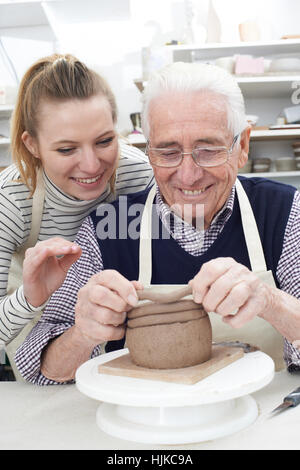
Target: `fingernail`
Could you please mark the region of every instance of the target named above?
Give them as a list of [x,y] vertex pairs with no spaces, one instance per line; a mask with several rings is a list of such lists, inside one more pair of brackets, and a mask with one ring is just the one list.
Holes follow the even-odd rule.
[[132,294],[130,294],[127,299],[127,300],[130,305],[135,306],[138,304],[138,300],[137,297],[136,297]]

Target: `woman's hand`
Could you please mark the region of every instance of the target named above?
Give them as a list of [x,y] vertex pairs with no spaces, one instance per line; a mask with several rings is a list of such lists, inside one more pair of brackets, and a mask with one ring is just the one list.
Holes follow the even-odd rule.
[[26,300],[34,307],[38,307],[44,303],[63,283],[68,271],[71,266],[81,255],[81,248],[76,244],[59,237],[54,237],[47,240],[39,242],[33,247],[26,250],[23,266],[23,289]]
[[138,303],[136,290],[144,288],[138,281],[129,281],[118,272],[114,270],[105,270],[91,277],[87,284],[78,292],[78,299],[75,308],[75,328],[81,337],[95,345],[105,341],[118,340],[124,336],[126,315],[128,311]]

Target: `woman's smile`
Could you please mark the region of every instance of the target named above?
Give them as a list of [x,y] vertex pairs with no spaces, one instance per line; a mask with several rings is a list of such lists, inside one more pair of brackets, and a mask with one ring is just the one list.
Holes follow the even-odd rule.
[[93,188],[97,186],[101,181],[102,175],[103,177],[104,172],[101,172],[101,173],[95,176],[91,177],[71,177],[71,178],[75,183],[80,185],[82,187]]

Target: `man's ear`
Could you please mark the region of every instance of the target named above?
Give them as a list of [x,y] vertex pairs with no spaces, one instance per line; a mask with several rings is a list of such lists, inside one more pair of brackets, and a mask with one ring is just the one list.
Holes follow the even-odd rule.
[[238,168],[243,168],[246,163],[248,159],[249,149],[250,135],[251,131],[251,127],[249,126],[241,133],[240,142],[240,153],[238,159]]
[[21,138],[22,138],[22,141],[26,147],[29,152],[36,158],[40,159],[38,148],[37,140],[33,137],[26,131],[24,131]]

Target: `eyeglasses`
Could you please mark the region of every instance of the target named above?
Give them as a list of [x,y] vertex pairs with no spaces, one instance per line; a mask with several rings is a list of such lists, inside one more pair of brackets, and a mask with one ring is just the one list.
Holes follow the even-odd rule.
[[154,148],[150,147],[148,142],[145,153],[149,156],[149,159],[152,165],[159,167],[176,167],[180,165],[185,155],[191,155],[196,165],[202,167],[214,167],[219,166],[227,162],[239,137],[238,133],[234,138],[230,148],[220,146],[202,147],[197,147],[190,152],[183,152],[178,148]]

